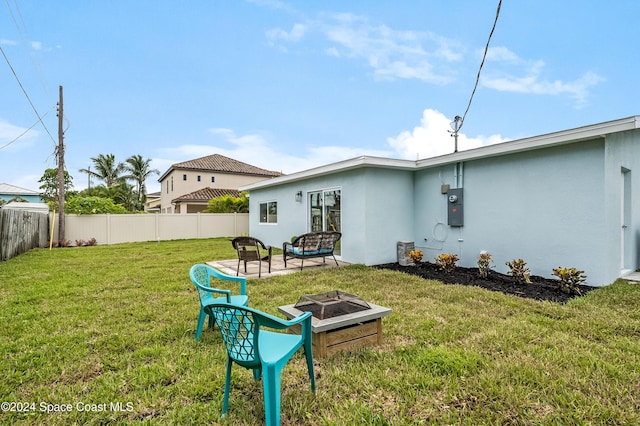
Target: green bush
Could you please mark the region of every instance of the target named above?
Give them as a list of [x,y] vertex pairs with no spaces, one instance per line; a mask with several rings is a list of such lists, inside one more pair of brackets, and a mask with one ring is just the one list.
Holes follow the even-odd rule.
[[443,270],[447,273],[451,273],[456,268],[456,264],[459,259],[458,255],[454,254],[446,253],[438,255],[435,259],[435,263],[439,266],[441,270]]
[[573,268],[567,268],[559,266],[558,268],[552,269],[552,273],[560,279],[560,290],[572,294],[576,294],[581,295],[581,290],[577,287],[581,284],[586,281],[586,275],[584,275],[584,271]]
[[70,200],[65,203],[65,213],[70,214],[123,214],[130,213],[120,204],[115,204],[112,199],[93,196],[87,197],[76,196],[71,198]]
[[489,271],[493,262],[492,255],[486,251],[482,251],[477,262],[479,270],[479,276],[483,278],[487,278]]
[[505,263],[510,268],[508,274],[513,276],[515,278],[516,282],[522,284],[531,283],[530,278],[530,269],[526,267],[526,263],[523,259],[519,258],[510,261]]

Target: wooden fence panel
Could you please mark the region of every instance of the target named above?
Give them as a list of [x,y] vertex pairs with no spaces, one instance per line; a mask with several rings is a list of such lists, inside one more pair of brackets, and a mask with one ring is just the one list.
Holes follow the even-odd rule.
[[0,261],[7,260],[36,247],[46,247],[48,242],[49,228],[48,214],[44,213],[5,208],[0,210]]

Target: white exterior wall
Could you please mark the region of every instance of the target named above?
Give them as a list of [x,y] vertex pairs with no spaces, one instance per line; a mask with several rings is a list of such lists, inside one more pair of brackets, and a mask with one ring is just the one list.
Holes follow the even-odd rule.
[[[382,169],[358,169],[277,186],[251,190],[250,195],[250,234],[267,244],[277,247],[282,247],[282,243],[309,231],[308,192],[334,188],[341,190],[341,225],[342,229],[341,250],[341,259],[351,263],[364,263],[369,265],[396,261],[396,241],[409,239],[412,234],[413,213],[411,195],[413,184],[413,172]],[[278,224],[259,223],[259,204],[268,201],[278,201]],[[296,202],[295,194],[301,190],[303,194],[302,202]]]
[[[607,263],[605,269],[609,277],[619,275],[620,271],[627,272],[635,270],[640,267],[640,130],[634,130],[607,136],[607,143],[605,149],[605,185],[608,190],[605,196],[605,219],[606,239],[604,243],[604,247],[607,253]],[[629,222],[626,229],[622,230],[623,220],[624,192],[622,169],[629,172],[630,182],[630,199],[626,200],[629,204]],[[626,245],[623,249],[623,232],[626,233]]]
[[[519,258],[524,259],[534,275],[551,277],[553,268],[560,266],[584,269],[589,286],[609,285],[623,274],[640,268],[640,125],[635,117],[482,148],[417,162],[416,168],[390,160],[356,158],[315,171],[301,172],[299,180],[287,179],[280,183],[250,189],[250,233],[270,244],[279,246],[292,237],[308,230],[306,192],[339,186],[342,192],[343,261],[371,265],[396,261],[396,245],[399,240],[413,241],[424,253],[424,260],[432,261],[439,253],[457,253],[460,257],[459,266],[475,267],[481,250],[492,253],[495,271],[508,272],[505,262]],[[455,163],[462,160],[462,183],[464,202],[464,227],[449,227],[447,196],[440,191],[443,184],[456,188]],[[278,225],[259,225],[258,204],[262,201],[278,201]],[[295,193],[300,190],[304,193],[303,203],[295,203]]]
[[457,253],[460,258],[459,266],[475,267],[481,249],[491,252],[495,263],[495,270],[504,273],[508,271],[505,262],[519,258],[524,259],[534,275],[550,277],[552,268],[563,266],[585,270],[589,282],[598,285],[608,283],[604,269],[606,265],[604,213],[604,142],[600,139],[569,146],[565,146],[466,162],[463,166],[464,227],[447,227],[447,198],[440,194],[441,181],[454,187],[454,164],[417,172],[416,183],[416,246],[425,252],[425,260],[432,261],[440,253]]

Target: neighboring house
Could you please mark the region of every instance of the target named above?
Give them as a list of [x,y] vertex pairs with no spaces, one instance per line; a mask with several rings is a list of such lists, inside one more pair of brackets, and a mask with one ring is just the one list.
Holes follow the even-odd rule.
[[207,187],[179,197],[172,201],[175,206],[176,212],[182,212],[186,210],[187,213],[201,212],[207,208],[209,200],[226,195],[229,195],[233,197],[240,197],[240,191],[231,189],[216,189],[209,187]]
[[3,200],[4,202],[0,201],[0,205],[7,203],[10,201],[19,201],[23,200],[29,202],[41,203],[43,201],[40,196],[39,192],[15,186],[10,184],[4,183],[0,183],[0,200]]
[[161,192],[154,192],[146,195],[145,207],[145,211],[149,213],[155,213],[160,212],[161,198]]
[[211,198],[206,198],[213,194],[238,194],[238,187],[267,179],[282,176],[282,173],[263,169],[217,154],[174,164],[158,179],[161,185],[160,204],[160,213],[196,213],[205,210],[208,202]]
[[424,261],[432,261],[440,253],[455,253],[460,257],[459,266],[474,267],[482,250],[492,254],[497,272],[507,273],[506,261],[523,258],[534,275],[549,277],[552,269],[560,266],[584,269],[589,285],[604,286],[640,267],[640,116],[627,118],[415,161],[389,159],[364,156],[240,187],[250,193],[250,234],[273,246],[279,246],[293,236],[317,229],[336,229],[342,232],[340,255],[345,262],[373,265],[397,261],[398,242],[412,242],[424,252]]

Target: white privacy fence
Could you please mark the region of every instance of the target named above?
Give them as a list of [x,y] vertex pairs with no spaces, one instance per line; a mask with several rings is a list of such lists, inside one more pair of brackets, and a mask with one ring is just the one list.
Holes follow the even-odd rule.
[[[147,241],[227,237],[232,237],[249,234],[249,213],[183,214],[168,214],[156,213],[154,214],[127,214],[65,215],[65,237],[73,246],[78,241],[89,241],[94,237],[99,245]],[[54,220],[54,241],[58,241],[57,216]]]

